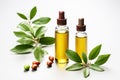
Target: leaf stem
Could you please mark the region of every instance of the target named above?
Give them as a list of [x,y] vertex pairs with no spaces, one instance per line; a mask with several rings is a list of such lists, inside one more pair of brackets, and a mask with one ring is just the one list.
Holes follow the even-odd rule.
[[[31,21],[32,20],[28,19],[28,23],[30,26],[31,28],[32,26]],[[33,40],[35,38],[34,34],[30,31],[30,33],[33,37]]]
[[92,64],[88,63],[86,64],[84,63],[81,64],[85,67],[88,67]]
[[39,39],[34,38],[35,47],[37,47],[39,43],[38,40]]
[[31,21],[32,20],[28,19],[28,23],[31,27]]

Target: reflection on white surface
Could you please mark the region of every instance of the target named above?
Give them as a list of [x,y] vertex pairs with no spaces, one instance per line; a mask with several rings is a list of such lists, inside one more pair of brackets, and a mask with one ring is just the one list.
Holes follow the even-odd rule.
[[[0,79],[3,80],[42,80],[40,79],[49,80],[109,80],[120,79],[119,75],[120,73],[120,68],[119,70],[120,62],[119,64],[120,57],[119,59],[120,53],[119,49],[120,41],[120,36],[119,38],[120,30],[120,8],[120,0],[53,0],[55,1],[49,0],[1,0],[0,3],[0,37],[1,35],[0,42],[1,46],[0,53],[0,64],[1,62],[0,71]],[[14,36],[12,32],[16,30],[16,26],[19,22],[23,21],[17,16],[16,12],[21,12],[27,14],[28,14],[29,10],[36,5],[39,11],[38,12],[36,17],[47,16],[52,17],[51,21],[47,26],[48,28],[47,35],[54,36],[54,32],[56,24],[57,14],[59,10],[64,10],[66,14],[66,17],[68,21],[68,25],[70,30],[70,41],[69,48],[73,50],[74,50],[74,39],[77,21],[79,17],[84,17],[88,35],[88,52],[94,47],[99,44],[103,44],[102,48],[101,53],[110,53],[111,55],[110,59],[109,60],[103,67],[105,66],[106,71],[101,73],[102,72],[96,72],[91,70],[91,74],[89,78],[85,79],[83,75],[82,71],[77,71],[73,72],[67,71],[64,69],[58,68],[58,66],[54,63],[52,67],[48,69],[46,66],[47,56],[48,56],[47,54],[37,71],[33,72],[31,70],[27,72],[23,72],[23,65],[26,64],[31,64],[32,61],[35,60],[32,53],[31,54],[23,55],[15,55],[14,53],[10,52],[10,49],[18,43],[14,42],[18,39]],[[47,48],[45,49],[49,51],[49,55],[54,55],[54,45]],[[71,60],[68,64],[69,65],[71,64]]]

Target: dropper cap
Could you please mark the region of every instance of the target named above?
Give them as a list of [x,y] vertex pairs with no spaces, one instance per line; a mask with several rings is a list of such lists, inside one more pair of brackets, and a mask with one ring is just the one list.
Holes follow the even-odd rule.
[[66,20],[64,15],[64,11],[59,11],[59,18],[57,20],[57,24],[60,25],[66,25]]
[[76,26],[76,30],[79,31],[86,31],[86,25],[84,25],[84,18],[79,18],[78,21],[78,25]]

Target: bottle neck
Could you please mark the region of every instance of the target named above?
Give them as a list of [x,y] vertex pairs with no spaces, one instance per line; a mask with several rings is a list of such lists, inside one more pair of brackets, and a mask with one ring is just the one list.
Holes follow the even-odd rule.
[[87,37],[87,33],[84,31],[77,31],[76,34],[77,37]]
[[63,26],[63,28],[67,26],[65,25],[58,25],[58,27],[62,28]]
[[76,31],[79,33],[86,33],[86,31]]
[[63,33],[64,32],[68,32],[69,30],[68,26],[64,25],[59,25],[56,27],[56,31]]

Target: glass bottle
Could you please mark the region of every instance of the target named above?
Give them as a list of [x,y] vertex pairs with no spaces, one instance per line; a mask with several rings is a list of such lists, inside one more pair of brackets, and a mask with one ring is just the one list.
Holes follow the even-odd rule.
[[86,30],[86,25],[84,25],[84,18],[80,18],[82,19],[78,19],[78,25],[76,27],[77,33],[76,31],[75,43],[75,47],[76,51],[79,55],[81,58],[82,60],[82,53],[86,53],[87,55],[87,33],[85,32]]
[[68,42],[69,38],[69,30],[67,26],[66,27],[67,21],[64,16],[64,11],[59,11],[59,18],[57,20],[57,25],[58,25],[55,30],[55,58],[57,63],[67,63],[68,61],[68,59],[66,55],[66,50],[68,49],[69,41]]

